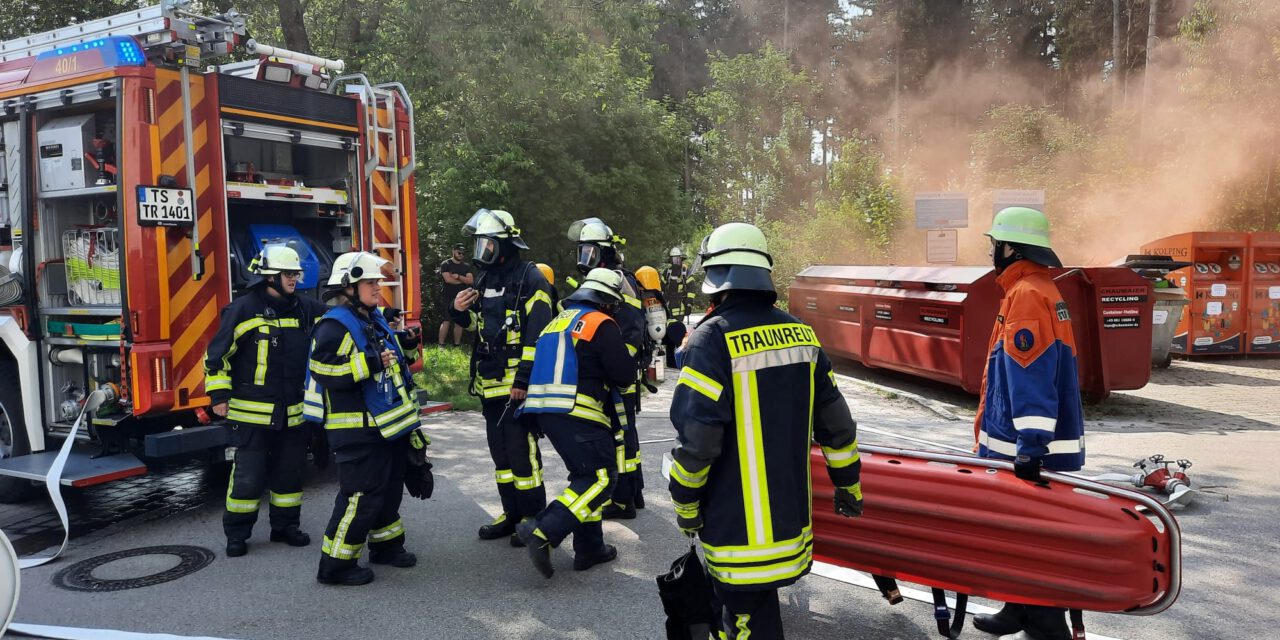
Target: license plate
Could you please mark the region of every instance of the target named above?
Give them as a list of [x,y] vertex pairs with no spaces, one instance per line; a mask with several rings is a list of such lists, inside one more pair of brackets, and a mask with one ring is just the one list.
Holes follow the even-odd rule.
[[193,226],[195,222],[195,205],[192,190],[188,189],[147,186],[137,186],[137,207],[138,223],[143,226]]

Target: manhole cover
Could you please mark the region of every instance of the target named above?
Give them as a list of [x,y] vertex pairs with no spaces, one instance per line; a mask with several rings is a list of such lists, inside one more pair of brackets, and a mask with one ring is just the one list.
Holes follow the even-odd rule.
[[[140,548],[115,552],[84,560],[59,571],[53,578],[54,585],[67,590],[93,592],[104,592],[126,590],[155,585],[171,581],[201,570],[214,560],[214,553],[206,548],[180,545],[167,545]],[[161,571],[137,577],[118,579],[109,579],[95,576],[94,572],[101,567],[118,561],[139,558],[142,562],[131,562],[126,565],[114,567],[114,571],[102,572],[118,574],[128,566],[155,567],[169,567]],[[176,566],[171,558],[144,558],[147,556],[171,556],[177,558]]]

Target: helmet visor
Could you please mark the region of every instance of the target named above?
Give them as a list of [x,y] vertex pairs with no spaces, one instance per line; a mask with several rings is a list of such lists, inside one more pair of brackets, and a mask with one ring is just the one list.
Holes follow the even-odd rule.
[[587,271],[601,266],[603,259],[603,251],[600,246],[593,244],[580,244],[578,248],[578,254],[577,265],[579,269]]
[[475,238],[472,258],[473,262],[479,265],[486,266],[494,264],[498,260],[499,248],[498,241],[494,238],[487,236],[479,236]]

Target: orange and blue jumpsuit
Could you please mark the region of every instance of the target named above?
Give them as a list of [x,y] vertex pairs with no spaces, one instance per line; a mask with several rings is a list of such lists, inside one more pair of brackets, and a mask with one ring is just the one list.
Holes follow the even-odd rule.
[[991,338],[975,430],[979,456],[1009,460],[1021,455],[1042,459],[1045,470],[1074,471],[1083,467],[1085,450],[1076,350],[1068,308],[1046,267],[1021,259],[1007,268],[996,280],[1005,293]]

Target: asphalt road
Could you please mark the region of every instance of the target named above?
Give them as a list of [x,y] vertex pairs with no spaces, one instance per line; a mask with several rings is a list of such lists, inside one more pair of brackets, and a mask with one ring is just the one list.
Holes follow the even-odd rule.
[[[476,539],[475,529],[499,510],[478,413],[435,416],[428,421],[437,473],[436,496],[425,503],[407,497],[402,510],[410,547],[420,558],[415,569],[376,568],[377,581],[360,589],[327,587],[315,583],[319,539],[336,489],[332,473],[319,475],[307,484],[302,523],[316,541],[310,548],[297,549],[266,542],[266,523],[261,521],[246,558],[224,558],[217,488],[209,488],[206,504],[157,519],[135,518],[77,537],[62,560],[24,572],[16,622],[242,639],[448,638],[452,639],[663,638],[663,618],[654,581],[686,547],[659,477],[661,455],[672,443],[656,442],[643,446],[648,506],[635,521],[605,523],[606,539],[620,548],[619,561],[585,572],[574,572],[568,546],[553,555],[558,574],[546,581],[532,569],[523,550]],[[1180,514],[1186,560],[1182,598],[1166,613],[1148,618],[1087,613],[1090,632],[1116,638],[1161,640],[1181,638],[1272,638],[1280,573],[1274,561],[1280,545],[1279,478],[1271,466],[1280,453],[1280,432],[1204,430],[1197,431],[1124,433],[1102,431],[1089,437],[1090,463],[1084,474],[1127,470],[1133,460],[1156,452],[1195,460],[1194,480],[1220,488]],[[783,614],[789,637],[815,639],[936,637],[931,605],[912,601],[890,608],[876,593],[817,575],[783,591]],[[215,551],[216,558],[204,569],[168,583],[125,591],[90,593],[63,590],[52,583],[54,574],[72,563],[113,551],[172,544],[195,545]],[[863,426],[959,446],[970,443],[971,425],[963,420],[947,421],[902,399],[890,399],[848,383],[841,385]],[[640,427],[643,441],[675,437],[664,411],[670,382],[660,395],[647,400]],[[94,574],[99,577],[127,577],[167,569],[173,562],[155,557],[107,564]],[[548,491],[562,489],[565,475],[556,455],[546,452]],[[913,446],[864,431],[861,441]],[[965,637],[988,637],[970,628]]]

